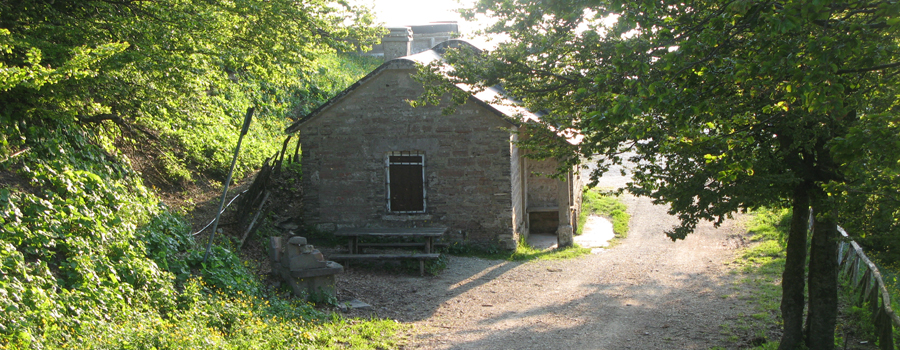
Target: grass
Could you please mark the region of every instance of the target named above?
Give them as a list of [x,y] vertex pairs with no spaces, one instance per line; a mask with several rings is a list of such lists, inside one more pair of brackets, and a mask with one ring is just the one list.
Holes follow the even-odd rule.
[[605,195],[594,189],[585,188],[583,195],[582,209],[578,218],[578,226],[575,234],[578,235],[582,234],[584,226],[589,216],[594,215],[605,217],[613,223],[613,229],[616,239],[626,238],[629,228],[630,216],[627,212],[627,207],[616,197]]
[[[766,341],[751,348],[757,350],[777,350],[779,340],[776,334],[769,334],[769,330],[781,328],[782,324],[780,313],[781,289],[781,276],[785,262],[785,238],[790,224],[791,210],[760,210],[754,212],[749,231],[753,245],[742,252],[739,258],[729,264],[737,266],[732,273],[741,275],[733,287],[735,297],[753,305],[753,313],[749,315],[741,315],[726,328],[730,331],[738,330],[756,341]],[[870,314],[868,309],[854,306],[858,293],[847,287],[846,281],[842,281],[842,286],[839,291],[840,307],[835,337],[835,344],[838,349],[844,347],[848,335],[873,342]],[[894,294],[898,291],[895,276],[896,270],[888,267],[883,272]],[[896,305],[896,299],[891,301]]]
[[[208,259],[204,260],[205,242],[190,234],[190,223],[184,215],[207,188],[220,189],[228,170],[243,113],[251,104],[258,107],[235,167],[234,180],[246,176],[280,148],[284,129],[294,112],[313,108],[381,63],[376,59],[337,54],[320,57],[308,74],[297,74],[298,80],[278,87],[266,86],[268,79],[243,78],[229,79],[217,64],[199,74],[203,88],[189,88],[197,95],[166,94],[175,90],[159,87],[152,89],[167,97],[164,102],[135,101],[121,100],[122,106],[139,105],[123,129],[108,123],[76,122],[76,115],[111,112],[93,99],[63,97],[38,107],[24,100],[22,106],[0,113],[0,308],[0,349],[169,349],[398,348],[397,332],[402,326],[391,320],[352,320],[325,313],[305,301],[267,287],[241,257],[230,235],[218,235]],[[76,107],[88,100],[91,107]]]
[[779,341],[769,334],[772,324],[780,324],[781,275],[785,260],[783,241],[783,235],[789,224],[789,211],[773,210],[762,210],[753,213],[749,226],[751,246],[743,250],[737,258],[728,264],[734,266],[732,273],[738,275],[731,289],[733,293],[727,297],[752,305],[751,315],[743,313],[721,325],[720,333],[727,336],[729,341],[736,342],[742,338],[750,339],[753,349],[776,349]]
[[581,247],[576,244],[570,247],[551,249],[553,250],[540,250],[530,246],[526,242],[522,241],[517,247],[517,249],[508,257],[504,260],[513,261],[548,260],[558,260],[575,258],[589,254],[590,254],[591,249]]
[[[891,306],[892,310],[896,313],[900,312],[900,281],[898,281],[898,276],[900,276],[900,262],[886,263],[876,254],[869,254],[869,258],[876,264],[881,274],[886,288],[890,296]],[[893,331],[893,335],[896,344],[898,339],[900,339],[900,328],[895,327]],[[858,312],[871,312],[866,308],[859,308]]]

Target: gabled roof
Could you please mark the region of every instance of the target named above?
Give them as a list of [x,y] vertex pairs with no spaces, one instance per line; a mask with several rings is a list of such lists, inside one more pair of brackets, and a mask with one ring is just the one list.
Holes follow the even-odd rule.
[[[293,133],[299,130],[305,123],[321,114],[325,110],[336,104],[360,86],[373,79],[388,69],[417,69],[419,65],[425,65],[438,61],[443,61],[443,56],[448,48],[457,48],[461,46],[467,46],[479,53],[481,49],[467,41],[459,39],[452,39],[438,44],[431,49],[412,55],[400,57],[386,62],[305,116],[300,118],[286,129],[285,133]],[[486,108],[514,126],[519,126],[518,120],[539,122],[542,113],[535,113],[522,106],[521,102],[514,99],[500,86],[493,86],[472,94],[473,88],[463,84],[456,84],[457,88],[470,93],[469,100]],[[551,127],[552,130],[572,144],[579,144],[584,136],[574,130],[569,129],[561,131]]]
[[[433,62],[442,60],[447,48],[463,45],[469,46],[478,52],[482,51],[465,40],[453,39],[440,43],[431,49],[413,55],[401,57],[386,62],[308,114],[300,118],[286,129],[285,133],[292,133],[297,131],[308,121],[313,119],[327,109],[336,104],[360,86],[373,79],[388,69],[416,69],[418,64],[425,65]],[[521,106],[519,102],[509,98],[502,88],[495,86],[471,95],[469,100],[486,108],[517,127],[519,125],[513,121],[515,117],[520,117],[526,120],[539,120],[539,115],[532,112]],[[467,86],[457,86],[463,91],[472,91]]]

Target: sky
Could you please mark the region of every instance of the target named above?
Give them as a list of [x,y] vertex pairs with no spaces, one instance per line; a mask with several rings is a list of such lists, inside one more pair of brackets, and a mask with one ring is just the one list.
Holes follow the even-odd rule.
[[[385,22],[386,26],[421,24],[437,21],[458,21],[460,25],[460,32],[468,32],[472,30],[471,26],[464,22],[454,10],[461,6],[456,0],[374,0],[375,11],[379,20]],[[468,5],[473,1],[464,0]]]
[[[459,25],[459,30],[463,37],[468,37],[473,32],[478,29],[479,25],[465,22],[454,10],[461,7],[471,7],[475,4],[476,0],[357,0],[363,3],[370,3],[374,1],[374,8],[378,19],[383,22],[387,27],[420,24],[439,21],[457,21]],[[615,22],[617,16],[609,16],[604,21],[608,26]],[[479,42],[483,41],[487,42],[497,38],[473,38]],[[586,30],[588,25],[584,25],[580,30]],[[592,17],[593,13],[586,13],[587,17]]]

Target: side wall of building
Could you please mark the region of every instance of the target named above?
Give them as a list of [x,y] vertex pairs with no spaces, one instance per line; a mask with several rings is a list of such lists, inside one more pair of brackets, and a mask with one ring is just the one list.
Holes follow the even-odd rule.
[[578,229],[578,217],[580,216],[582,209],[584,186],[584,180],[581,176],[581,169],[575,167],[570,175],[572,190],[572,197],[571,201],[574,207],[572,222],[573,229],[577,231]]
[[[422,93],[422,87],[409,76],[416,71],[411,69],[388,68],[364,83],[333,105],[304,123],[299,132],[302,148],[303,194],[304,221],[326,231],[344,227],[381,227],[446,226],[455,237],[484,241],[496,240],[501,235],[512,235],[514,231],[511,171],[515,168],[511,156],[509,124],[482,105],[470,102],[458,108],[456,114],[443,116],[439,107],[412,108],[406,101],[415,99]],[[386,158],[390,152],[416,152],[424,155],[426,213],[398,214],[387,211]]]
[[526,176],[522,151],[513,143],[519,139],[517,133],[511,136],[510,148],[511,160],[510,168],[511,180],[511,196],[513,209],[512,214],[514,235],[509,239],[518,240],[519,236],[528,237],[528,230],[526,210],[526,191],[527,185],[526,180]]

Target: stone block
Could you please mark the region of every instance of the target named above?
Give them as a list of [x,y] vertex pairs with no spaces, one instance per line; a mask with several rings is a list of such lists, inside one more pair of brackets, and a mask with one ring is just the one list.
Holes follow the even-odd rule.
[[557,231],[558,239],[558,247],[572,247],[574,240],[574,233],[573,226],[569,225],[560,225]]
[[291,288],[295,295],[308,298],[320,298],[327,294],[334,295],[335,291],[334,284],[334,274],[343,272],[343,267],[339,264],[325,260],[321,253],[312,246],[308,245],[305,237],[295,236],[289,239],[286,246],[281,243],[281,237],[275,237],[270,240],[270,258],[274,261],[277,257],[281,263],[273,263],[273,271],[282,277]]
[[270,237],[270,242],[268,251],[270,259],[273,266],[279,263],[281,259],[282,250],[282,242],[281,237]]
[[353,299],[342,303],[338,306],[343,312],[347,312],[351,310],[373,310],[372,306],[364,302],[357,299]]
[[518,244],[517,240],[515,239],[514,235],[510,234],[503,234],[498,236],[498,242],[501,249],[512,251],[516,249]]
[[314,294],[326,294],[334,296],[335,294],[335,280],[334,275],[325,275],[327,276],[322,276],[307,278],[286,278],[286,279],[294,294],[299,297],[304,297],[308,299]]
[[303,245],[307,245],[307,240],[305,237],[299,236],[293,236],[295,237],[291,237],[288,241],[288,244],[301,246]]

